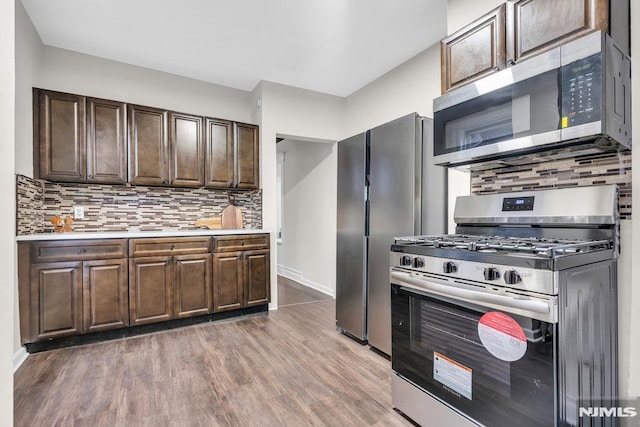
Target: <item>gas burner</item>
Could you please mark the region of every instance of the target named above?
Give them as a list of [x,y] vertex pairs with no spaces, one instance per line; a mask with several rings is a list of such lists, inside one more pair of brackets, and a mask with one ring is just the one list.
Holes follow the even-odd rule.
[[454,234],[450,235],[430,236],[408,236],[395,238],[395,244],[414,245],[460,251],[474,251],[484,253],[494,253],[519,254],[545,258],[554,258],[559,256],[590,252],[612,248],[612,242],[608,240],[580,240],[528,237],[490,236],[476,235]]

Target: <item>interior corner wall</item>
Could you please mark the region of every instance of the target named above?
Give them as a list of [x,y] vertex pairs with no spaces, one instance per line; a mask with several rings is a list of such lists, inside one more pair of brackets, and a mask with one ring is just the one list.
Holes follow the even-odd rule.
[[279,246],[277,265],[286,267],[286,273],[293,274],[296,280],[308,286],[335,297],[335,282],[336,276],[334,247],[336,240],[335,234],[326,231],[335,229],[336,217],[329,214],[336,203],[337,173],[337,144],[290,140],[279,144],[285,144],[283,175],[283,207],[282,242]]
[[43,69],[44,47],[21,1],[17,0],[15,4],[16,39],[15,58],[16,77],[15,84],[15,107],[16,113],[15,148],[16,152],[15,165],[16,173],[33,177],[33,131],[32,88],[38,82]]
[[250,123],[252,119],[251,98],[250,92],[193,79],[62,49],[46,46],[44,54],[44,71],[39,83],[42,88],[98,97],[167,109],[186,113],[202,115]]
[[410,113],[415,112],[428,117],[433,117],[433,98],[440,96],[440,55],[439,44],[435,44],[357,91],[346,98],[346,114],[344,139]]
[[[281,85],[275,83],[262,81],[253,92],[254,108],[261,112],[254,112],[255,117],[261,116],[260,126],[261,174],[261,186],[263,190],[263,227],[271,232],[271,283],[277,283],[277,273],[276,264],[278,247],[276,243],[277,216],[276,173],[277,168],[276,151],[276,135],[283,135],[334,141],[340,138],[344,121],[344,98]],[[325,230],[328,236],[336,236],[336,203],[335,198],[329,206],[324,207],[326,217],[333,218],[330,229]],[[332,243],[324,247],[318,247],[316,251],[326,251],[327,256],[335,258],[335,238]],[[271,286],[272,302],[270,308],[277,307],[277,286]]]
[[[15,136],[15,77],[16,73],[15,62],[16,37],[15,30],[15,13],[16,3],[12,0],[0,2],[0,71],[0,140],[0,186],[2,193],[3,214],[8,218],[15,218],[15,180],[14,176]],[[0,417],[4,425],[13,425],[13,349],[14,329],[10,326],[14,320],[14,287],[9,285],[15,282],[16,245],[15,240],[15,232],[10,222],[0,229],[0,270],[3,284],[0,288],[0,322],[3,326],[0,330]]]

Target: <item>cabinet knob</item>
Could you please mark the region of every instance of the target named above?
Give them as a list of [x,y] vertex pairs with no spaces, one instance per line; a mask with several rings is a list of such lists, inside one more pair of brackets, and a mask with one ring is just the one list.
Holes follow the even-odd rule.
[[497,67],[494,67],[493,71],[498,72],[496,71],[500,71],[500,67],[499,66],[495,66]]
[[507,62],[508,67],[509,66],[512,66],[516,64],[515,60],[511,59],[510,58]]
[[171,245],[170,250],[173,250],[177,247],[175,245]]
[[83,248],[79,250],[79,254],[83,254],[86,253],[86,249]]

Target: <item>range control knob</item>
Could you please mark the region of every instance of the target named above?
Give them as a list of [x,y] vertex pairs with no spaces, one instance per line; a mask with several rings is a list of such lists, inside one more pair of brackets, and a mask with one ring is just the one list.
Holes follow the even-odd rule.
[[504,280],[506,284],[516,284],[521,282],[522,280],[521,276],[519,274],[516,270],[506,270],[504,274]]
[[416,257],[413,261],[413,267],[416,268],[420,268],[424,267],[425,263],[424,264],[424,259],[420,257]]
[[401,257],[399,262],[401,266],[411,266],[412,262],[412,258],[410,256],[406,255],[405,255]]
[[443,270],[445,274],[447,274],[456,273],[458,269],[456,264],[455,263],[451,261],[448,261],[443,263]]
[[496,268],[492,267],[488,267],[484,269],[484,279],[487,280],[496,280],[500,278],[501,276],[500,271]]

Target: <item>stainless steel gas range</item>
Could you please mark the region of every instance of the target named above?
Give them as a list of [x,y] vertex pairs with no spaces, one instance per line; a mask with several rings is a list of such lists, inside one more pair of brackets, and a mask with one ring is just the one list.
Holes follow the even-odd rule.
[[617,323],[616,280],[618,233],[617,190],[614,185],[458,197],[455,210],[456,230],[455,235],[397,237],[391,248],[392,352],[392,400],[396,408],[423,426],[508,425],[535,426],[595,425],[616,425],[616,418],[585,419],[579,408],[615,406],[617,391]]

